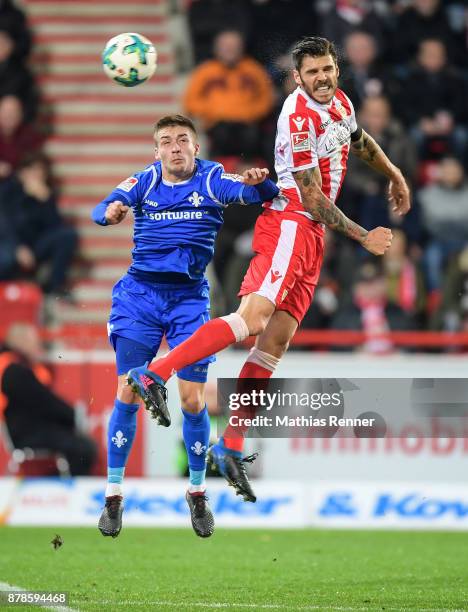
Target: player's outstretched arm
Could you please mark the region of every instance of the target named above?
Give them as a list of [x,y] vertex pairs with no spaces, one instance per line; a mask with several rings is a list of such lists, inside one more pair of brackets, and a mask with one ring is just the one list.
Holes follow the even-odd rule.
[[359,139],[351,142],[351,151],[371,167],[388,178],[390,182],[388,190],[389,200],[395,212],[400,215],[406,214],[410,209],[410,192],[407,184],[399,168],[393,164],[381,148],[373,138],[362,129]]
[[304,208],[311,213],[315,220],[323,223],[331,229],[335,230],[355,240],[374,255],[383,255],[391,244],[392,234],[390,229],[379,227],[368,231],[350,219],[322,192],[321,187],[317,179],[318,168],[310,168],[305,170],[295,172],[294,177],[300,191]]
[[241,175],[225,173],[221,166],[212,177],[208,186],[222,204],[227,205],[231,203],[252,204],[261,204],[274,198],[279,194],[279,189],[275,183],[268,178],[270,172],[265,168],[252,168],[247,170]]

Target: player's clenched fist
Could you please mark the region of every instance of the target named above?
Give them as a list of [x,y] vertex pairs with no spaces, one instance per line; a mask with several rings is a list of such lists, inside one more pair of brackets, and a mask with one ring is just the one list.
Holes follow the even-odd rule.
[[105,214],[105,218],[108,224],[118,224],[124,219],[126,215],[129,210],[129,206],[125,205],[120,201],[114,201],[108,205]]
[[391,244],[393,236],[390,229],[382,227],[378,227],[368,232],[368,233],[363,242],[361,243],[364,248],[374,255],[383,255],[387,251]]

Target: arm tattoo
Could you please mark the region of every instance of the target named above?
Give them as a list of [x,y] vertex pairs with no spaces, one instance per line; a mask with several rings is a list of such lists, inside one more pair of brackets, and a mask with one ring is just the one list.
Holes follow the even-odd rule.
[[380,148],[377,144],[367,133],[363,131],[362,137],[357,141],[351,145],[351,148],[354,153],[364,161],[370,163],[374,162],[378,151]]
[[320,185],[316,179],[317,167],[293,173],[301,194],[304,207],[312,215],[315,220],[323,223],[332,229],[336,230],[353,239],[362,243],[367,236],[368,232],[359,225],[348,218],[322,191]]
[[395,168],[381,148],[373,138],[362,129],[362,135],[360,139],[351,143],[351,151],[358,157],[368,164],[372,168],[390,178],[394,172]]

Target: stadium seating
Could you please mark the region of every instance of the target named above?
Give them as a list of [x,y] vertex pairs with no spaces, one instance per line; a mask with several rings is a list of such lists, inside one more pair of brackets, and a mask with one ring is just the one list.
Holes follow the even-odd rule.
[[[35,0],[25,0],[28,18],[35,35],[35,45],[32,59],[43,96],[42,117],[51,124],[52,134],[45,149],[51,157],[62,191],[60,206],[63,213],[78,226],[81,239],[81,255],[72,272],[75,284],[73,293],[79,306],[63,303],[58,310],[59,321],[70,323],[103,323],[107,318],[112,283],[125,271],[130,259],[132,225],[127,223],[109,230],[94,225],[89,217],[90,209],[110,192],[114,186],[133,172],[146,166],[153,159],[152,129],[155,122],[161,115],[176,111],[174,69],[168,30],[168,3],[160,0],[137,0],[133,4],[120,0],[98,0],[92,3],[85,0],[55,0],[45,3]],[[152,80],[139,88],[120,87],[108,80],[101,68],[100,55],[108,39],[125,30],[139,32],[153,41],[159,52],[158,70]]]
[[34,449],[26,447],[22,448],[15,448],[4,423],[0,422],[0,442],[3,442],[4,449],[9,456],[7,467],[7,475],[24,476],[33,476],[58,475],[65,478],[70,477],[69,465],[65,456],[60,453],[50,451],[46,449]]
[[11,324],[17,322],[26,322],[38,325],[42,306],[43,298],[41,290],[36,284],[24,281],[13,281],[9,282],[0,282],[0,311],[2,314],[0,324],[0,342],[6,331]]

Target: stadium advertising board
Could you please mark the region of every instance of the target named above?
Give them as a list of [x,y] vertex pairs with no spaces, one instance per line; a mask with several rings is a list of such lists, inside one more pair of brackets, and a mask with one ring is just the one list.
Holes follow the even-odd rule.
[[468,529],[468,485],[443,485],[432,483],[409,484],[405,483],[361,483],[343,481],[330,483],[322,482],[315,483],[310,489],[309,502],[310,521],[314,526],[332,528],[384,528],[425,529]]
[[[220,481],[211,479],[207,490],[218,527],[251,527],[272,528],[295,527],[350,528],[442,529],[468,530],[468,486],[461,484],[442,485],[434,483],[399,483],[330,481],[298,482],[256,480],[254,485],[259,498],[256,504],[245,503]],[[21,481],[10,478],[0,479],[1,513],[2,522],[10,525],[53,526],[95,526],[102,508],[104,491],[102,480],[97,478],[57,479],[26,479]],[[187,505],[184,498],[185,484],[183,480],[157,480],[128,478],[125,487],[125,526],[184,527],[189,526]]]
[[[104,503],[104,480],[99,478],[55,479],[37,479],[26,479],[20,483],[14,496],[10,496],[9,506],[4,510],[5,522],[12,525],[96,525]],[[224,527],[303,527],[306,523],[305,509],[306,505],[304,488],[301,484],[279,481],[274,483],[258,482],[257,491],[261,498],[256,504],[246,504],[227,487],[224,482],[216,480],[209,482],[210,505],[216,516],[217,526]],[[184,527],[189,524],[188,510],[185,498],[186,481],[182,480],[155,480],[127,478],[125,484],[125,526],[147,526]],[[3,479],[4,486],[12,486],[13,479]]]

